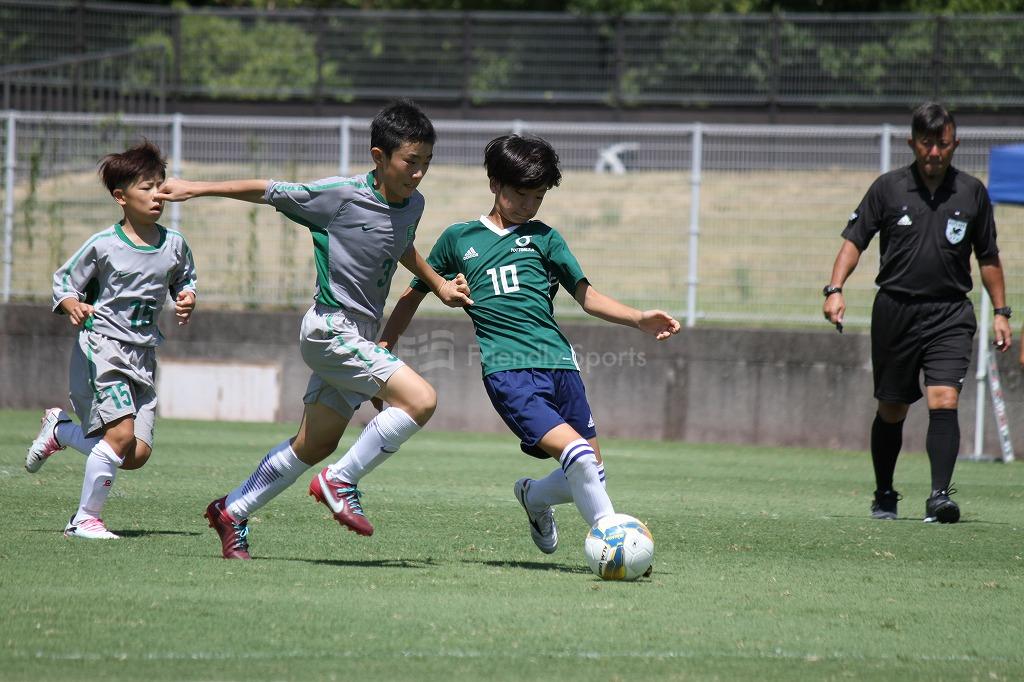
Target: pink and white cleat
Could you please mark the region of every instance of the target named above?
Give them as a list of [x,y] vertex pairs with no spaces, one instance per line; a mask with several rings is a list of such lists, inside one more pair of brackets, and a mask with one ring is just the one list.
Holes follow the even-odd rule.
[[362,536],[369,536],[373,534],[374,528],[365,515],[360,502],[361,493],[355,484],[344,482],[338,483],[328,478],[328,468],[324,468],[319,474],[312,479],[309,488],[309,494],[329,508],[335,519],[342,525]]
[[59,444],[56,438],[56,429],[58,424],[72,421],[70,417],[59,407],[46,409],[41,420],[41,428],[36,438],[29,447],[26,458],[25,467],[30,474],[38,471],[49,457],[56,452],[66,448]]
[[109,531],[101,519],[89,518],[77,523],[73,515],[64,531],[64,537],[76,537],[86,539],[119,539],[119,536]]

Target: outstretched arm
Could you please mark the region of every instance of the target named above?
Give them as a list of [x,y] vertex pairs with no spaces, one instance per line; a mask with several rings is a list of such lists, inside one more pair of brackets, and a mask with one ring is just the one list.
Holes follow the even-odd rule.
[[178,202],[204,196],[216,196],[236,199],[254,203],[265,203],[264,197],[269,181],[258,179],[207,182],[182,180],[178,178],[169,178],[163,182],[154,198],[158,201],[167,201]]
[[680,330],[680,323],[662,310],[652,310],[640,311],[599,292],[584,280],[578,284],[575,294],[576,299],[586,313],[607,321],[636,328],[660,340],[666,339]]
[[[994,308],[1001,308],[1006,306],[1004,277],[1000,259],[997,255],[991,258],[979,259],[980,275],[984,286],[992,302]],[[1001,315],[994,315],[993,319],[994,343],[997,349],[1002,352],[1008,351],[1012,344],[1012,333],[1008,317]]]
[[426,294],[410,287],[403,292],[390,315],[381,334],[378,344],[386,349],[393,349],[411,321]]
[[423,282],[427,284],[443,303],[450,307],[462,307],[473,304],[473,300],[469,298],[470,290],[464,274],[460,273],[452,280],[446,280],[436,273],[417,251],[414,245],[410,244],[399,261]]
[[[397,344],[400,337],[405,331],[426,294],[409,287],[400,297],[386,323],[378,343],[382,348],[393,350]],[[371,401],[372,405],[380,412],[383,408],[383,401],[375,396]]]
[[[845,239],[835,260],[830,281],[830,285],[841,288],[857,266],[861,253],[860,249],[851,241]],[[823,306],[823,315],[831,324],[842,324],[845,311],[845,301],[842,291],[830,295],[825,300]]]

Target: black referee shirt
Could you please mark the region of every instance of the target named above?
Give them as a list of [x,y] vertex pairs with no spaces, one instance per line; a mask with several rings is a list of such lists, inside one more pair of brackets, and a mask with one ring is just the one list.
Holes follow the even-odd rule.
[[977,179],[950,166],[942,183],[932,197],[914,164],[881,175],[875,180],[842,232],[842,236],[864,251],[876,233],[880,233],[880,268],[875,283],[887,292],[938,299],[962,298],[972,287],[970,258],[972,249],[979,260],[998,255],[993,211],[986,187]]

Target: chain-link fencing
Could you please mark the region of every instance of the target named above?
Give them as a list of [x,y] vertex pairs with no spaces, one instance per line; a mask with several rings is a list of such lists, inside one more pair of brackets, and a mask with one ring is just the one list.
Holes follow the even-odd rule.
[[[562,158],[563,184],[549,192],[539,217],[564,234],[596,288],[637,307],[663,307],[691,323],[718,321],[745,324],[800,324],[820,321],[821,287],[827,281],[847,218],[879,172],[912,162],[905,126],[592,125],[514,121],[504,122],[438,121],[434,162],[420,187],[427,206],[416,240],[424,254],[446,226],[487,213],[493,202],[482,164],[483,146],[495,136],[513,131],[534,133],[551,141]],[[0,127],[5,154],[3,299],[46,300],[53,272],[89,235],[114,223],[122,214],[95,176],[97,159],[146,137],[161,146],[170,160],[169,174],[197,180],[255,177],[299,181],[370,171],[368,120],[147,116],[115,117],[8,112]],[[315,273],[308,231],[267,207],[226,199],[204,198],[166,207],[162,223],[183,230],[195,252],[203,305],[239,308],[298,307],[310,302]],[[1024,289],[1024,208],[997,206],[996,216],[1011,305]],[[990,147],[1024,141],[1024,128],[962,128],[954,164],[985,180]],[[867,323],[877,267],[877,244],[871,245],[848,286],[849,323]],[[557,304],[562,314],[580,313],[571,298],[560,294]],[[409,281],[403,270],[395,279],[392,294],[397,296]],[[441,307],[429,298],[425,306],[436,311]]]

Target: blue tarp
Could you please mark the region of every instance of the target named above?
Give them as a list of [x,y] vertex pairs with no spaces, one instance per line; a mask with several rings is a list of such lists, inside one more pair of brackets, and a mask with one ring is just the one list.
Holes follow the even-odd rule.
[[988,191],[991,199],[995,203],[1024,204],[1024,145],[993,147],[990,152]]

